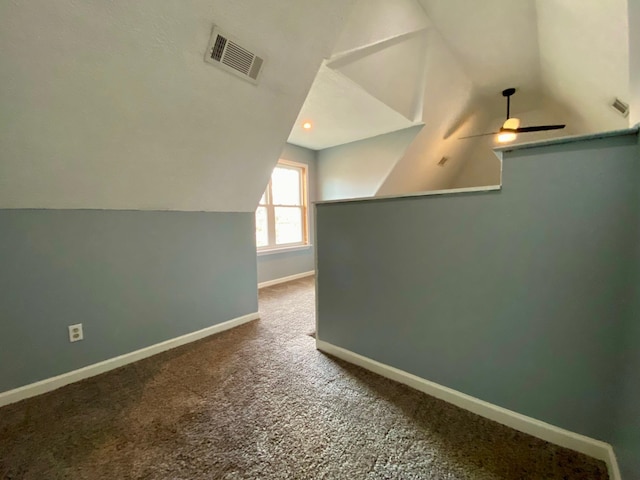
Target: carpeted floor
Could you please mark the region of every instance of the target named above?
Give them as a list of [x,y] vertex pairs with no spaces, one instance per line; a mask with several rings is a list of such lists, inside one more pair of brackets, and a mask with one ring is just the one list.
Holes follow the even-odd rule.
[[0,478],[5,479],[339,479],[607,479],[604,464],[566,449],[559,448],[484,419],[393,382],[324,355],[314,349],[314,301],[313,280],[309,278],[260,291],[261,320],[32,399],[0,409]]

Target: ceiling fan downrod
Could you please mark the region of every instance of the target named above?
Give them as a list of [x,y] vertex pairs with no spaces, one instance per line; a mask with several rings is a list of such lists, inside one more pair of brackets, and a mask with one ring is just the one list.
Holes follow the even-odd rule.
[[510,97],[516,92],[516,88],[508,88],[502,91],[502,95],[507,98],[507,106],[506,119],[508,120],[510,117]]

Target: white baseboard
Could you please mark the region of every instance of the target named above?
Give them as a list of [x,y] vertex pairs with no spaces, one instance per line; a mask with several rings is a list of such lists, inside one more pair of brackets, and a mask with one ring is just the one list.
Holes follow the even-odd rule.
[[306,277],[311,276],[315,274],[315,270],[305,272],[284,277],[268,281],[262,282],[258,284],[258,289],[260,289],[271,286],[291,281]]
[[97,363],[53,377],[14,389],[0,393],[0,407],[51,391],[67,385],[120,367],[165,351],[235,327],[259,318],[259,313],[255,312],[234,319],[159,343]]
[[610,480],[621,480],[619,468],[611,445],[552,425],[487,402],[376,361],[345,349],[320,340],[315,340],[317,349],[382,376],[398,382],[491,420],[557,445],[574,450],[605,462],[608,469]]

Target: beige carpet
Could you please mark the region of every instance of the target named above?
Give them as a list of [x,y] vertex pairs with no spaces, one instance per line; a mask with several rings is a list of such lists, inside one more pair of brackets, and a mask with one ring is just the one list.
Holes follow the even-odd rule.
[[413,390],[324,355],[314,349],[313,329],[314,307],[313,279],[305,279],[260,291],[261,320],[50,393],[0,409],[0,478],[7,479],[394,479],[607,479],[604,464],[490,422]]

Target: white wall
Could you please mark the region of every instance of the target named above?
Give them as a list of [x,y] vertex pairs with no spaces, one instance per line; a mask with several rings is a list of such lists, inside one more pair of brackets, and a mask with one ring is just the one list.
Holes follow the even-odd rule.
[[[426,75],[424,89],[424,97],[422,118],[425,125],[403,157],[398,161],[389,175],[378,190],[377,195],[384,195],[447,188],[466,157],[465,150],[468,145],[457,140],[461,133],[474,125],[477,120],[471,113],[475,110],[469,108],[473,98],[473,88],[472,83],[439,34],[434,30],[430,30],[427,42],[427,55],[425,69]],[[444,156],[450,158],[445,168],[439,167],[438,162]]]
[[[231,2],[224,0],[187,0],[178,3],[147,0],[127,2],[33,0],[28,2],[0,2],[0,69],[3,78],[0,93],[0,208],[76,208],[223,211],[253,211],[323,58],[330,54],[352,1],[348,0],[288,0]],[[267,59],[258,87],[203,62],[213,23],[263,52]]]
[[584,0],[577,2],[570,0],[537,0],[538,32],[542,77],[547,94],[572,112],[576,116],[575,126],[579,133],[588,133],[626,128],[629,121],[609,107],[616,97],[628,102],[629,92],[629,60],[630,56],[627,17],[627,2],[636,4],[637,0]]
[[417,119],[416,111],[422,98],[424,62],[427,35],[424,30],[404,37],[402,42],[390,42],[385,48],[360,58],[348,58],[348,63],[343,64],[339,61],[329,64],[334,68],[362,87],[366,91],[402,115],[409,120],[421,120],[421,108]]
[[364,46],[375,44],[388,39],[426,28],[430,23],[421,7],[413,0],[395,0],[391,2],[387,0],[357,0],[354,5],[342,31],[341,31],[331,56],[340,55],[360,49]]
[[628,0],[628,7],[629,35],[629,44],[630,104],[630,124],[633,125],[640,123],[640,2],[636,0]]
[[422,127],[413,127],[406,129],[318,151],[318,177],[319,199],[324,200],[364,197],[375,195],[378,189],[396,163],[403,155]]
[[[339,37],[333,53],[326,61],[316,77],[289,137],[291,143],[315,150],[320,150],[396,131],[420,124],[422,116],[422,94],[424,78],[424,53],[426,46],[426,33],[429,23],[421,7],[413,0],[357,0]],[[310,119],[314,126],[311,130],[303,130],[302,125]]]

